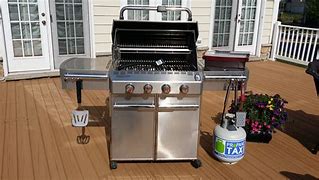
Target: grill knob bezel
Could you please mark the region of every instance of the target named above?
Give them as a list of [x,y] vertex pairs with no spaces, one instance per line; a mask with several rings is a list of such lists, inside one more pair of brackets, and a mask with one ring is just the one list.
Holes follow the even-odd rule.
[[189,86],[188,85],[182,84],[180,87],[180,92],[183,94],[188,94],[189,90]]
[[145,84],[143,88],[144,90],[145,95],[146,94],[150,94],[152,92],[153,88],[154,87],[150,84],[146,84],[146,86]]
[[133,94],[135,89],[134,85],[130,84],[128,84],[125,86],[125,90],[126,94]]
[[171,88],[170,85],[166,84],[162,85],[162,86],[161,90],[162,88],[162,93],[167,94],[169,94],[171,92]]

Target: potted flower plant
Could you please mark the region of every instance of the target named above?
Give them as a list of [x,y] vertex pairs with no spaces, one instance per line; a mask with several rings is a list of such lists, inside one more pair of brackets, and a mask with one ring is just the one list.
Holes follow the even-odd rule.
[[239,98],[239,102],[236,106],[234,102],[233,102],[229,111],[233,113],[239,110],[247,113],[246,116],[246,121],[245,130],[247,134],[247,141],[255,141],[268,143],[271,139],[274,128],[282,127],[282,125],[286,122],[287,118],[287,112],[284,105],[288,102],[282,98],[277,94],[273,96],[270,96],[266,94],[254,94],[250,92]]

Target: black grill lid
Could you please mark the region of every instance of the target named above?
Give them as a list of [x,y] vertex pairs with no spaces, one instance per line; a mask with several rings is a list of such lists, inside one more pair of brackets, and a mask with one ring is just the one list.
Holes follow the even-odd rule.
[[147,29],[154,30],[193,30],[194,32],[195,37],[195,41],[197,41],[198,35],[198,24],[197,22],[193,22],[173,21],[142,21],[122,20],[113,20],[112,37],[112,41],[114,44],[115,40],[115,35],[116,29],[129,29],[136,30],[140,29],[143,30]]

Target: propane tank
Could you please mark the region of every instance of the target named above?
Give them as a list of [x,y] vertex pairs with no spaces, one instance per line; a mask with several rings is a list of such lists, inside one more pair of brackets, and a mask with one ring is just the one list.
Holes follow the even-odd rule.
[[241,127],[236,126],[234,122],[235,116],[234,114],[226,114],[221,125],[217,125],[214,130],[214,137],[213,144],[214,154],[216,158],[223,162],[228,164],[232,164],[236,163],[244,157],[245,152],[246,134],[245,130]]

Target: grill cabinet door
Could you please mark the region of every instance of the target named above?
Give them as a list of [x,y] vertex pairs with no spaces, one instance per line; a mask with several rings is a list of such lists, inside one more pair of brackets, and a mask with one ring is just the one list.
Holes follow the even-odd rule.
[[176,105],[167,105],[171,108],[160,108],[160,112],[158,114],[158,119],[157,142],[157,149],[156,160],[164,160],[187,159],[197,159],[197,152],[199,129],[199,106],[195,104],[196,105],[189,105],[177,104],[173,103]]
[[114,106],[112,114],[111,126],[111,160],[154,160],[154,141],[155,137],[154,128],[154,107],[150,107],[153,105],[147,105],[133,106],[130,104],[122,104],[117,107]]

